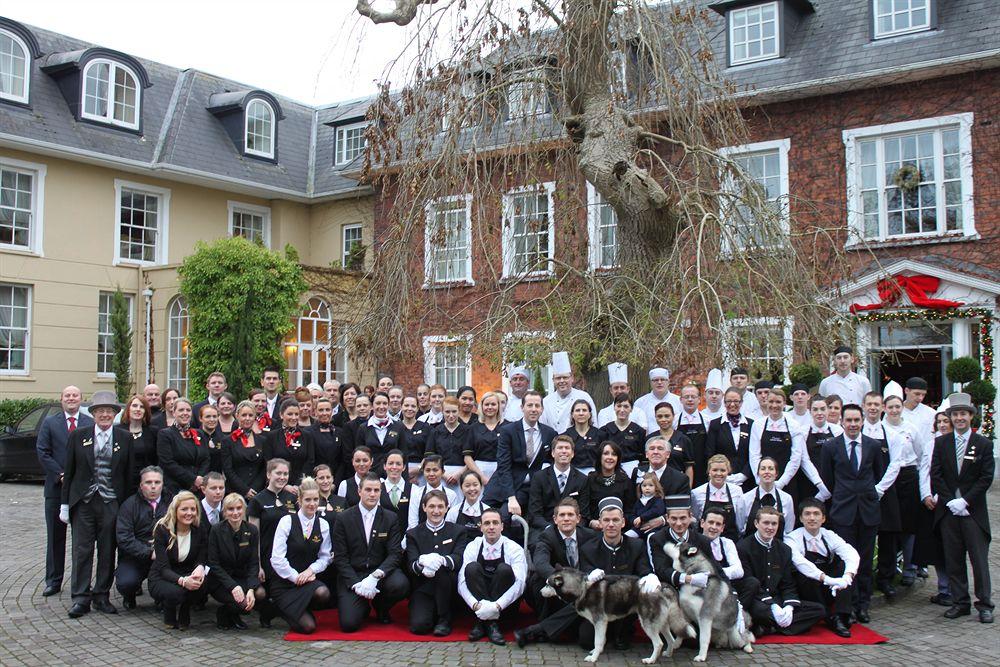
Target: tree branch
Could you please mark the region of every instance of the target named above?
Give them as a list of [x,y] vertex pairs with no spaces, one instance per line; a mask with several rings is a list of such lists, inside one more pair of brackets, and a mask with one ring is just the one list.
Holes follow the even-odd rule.
[[414,18],[420,6],[435,4],[439,0],[395,0],[395,10],[381,11],[372,7],[372,0],[357,0],[357,12],[361,15],[366,17],[376,24],[387,23],[391,22],[401,26],[408,25]]

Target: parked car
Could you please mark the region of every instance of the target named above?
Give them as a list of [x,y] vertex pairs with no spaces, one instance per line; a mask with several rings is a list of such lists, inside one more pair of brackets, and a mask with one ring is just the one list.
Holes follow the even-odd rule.
[[[45,477],[37,456],[36,443],[39,430],[44,419],[53,414],[58,414],[62,409],[59,402],[53,402],[33,409],[14,426],[6,426],[0,437],[0,482],[14,475],[36,478]],[[81,406],[81,412],[89,414],[85,408]]]

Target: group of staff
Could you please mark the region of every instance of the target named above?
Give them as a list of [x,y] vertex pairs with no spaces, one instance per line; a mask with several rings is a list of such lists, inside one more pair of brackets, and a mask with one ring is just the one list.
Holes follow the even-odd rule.
[[[922,404],[928,387],[919,377],[876,394],[853,369],[853,352],[838,348],[832,373],[813,395],[806,386],[791,386],[790,395],[763,379],[752,386],[745,369],[708,372],[704,390],[691,383],[672,394],[666,369],[650,369],[651,392],[632,400],[624,363],[608,367],[613,402],[599,412],[589,394],[576,387],[566,353],[553,355],[553,393],[531,392],[527,368],[509,368],[510,394],[462,387],[450,398],[442,385],[420,385],[412,395],[384,375],[371,396],[355,384],[332,381],[281,394],[279,370],[269,367],[245,401],[230,395],[221,372],[206,378],[207,398],[199,404],[152,384],[120,406],[110,392],[96,392],[85,415],[76,386],[61,392],[62,413],[47,418],[38,437],[38,455],[46,471],[46,596],[61,592],[67,523],[72,529],[71,619],[96,611],[118,613],[108,594],[116,582],[125,609],[134,609],[144,581],[168,628],[188,628],[192,612],[214,597],[219,628],[246,628],[243,616],[256,610],[263,627],[280,615],[297,633],[315,632],[315,610],[336,606],[342,631],[358,631],[372,614],[377,622],[390,623],[392,606],[408,597],[412,633],[450,635],[456,593],[477,618],[470,639],[504,643],[501,625],[525,598],[541,621],[516,635],[519,645],[556,638],[580,620],[565,605],[540,597],[545,577],[556,565],[617,574],[657,574],[666,586],[705,585],[701,578],[675,572],[662,551],[666,540],[702,548],[739,595],[758,632],[801,633],[822,617],[836,633],[849,636],[851,622],[867,622],[874,581],[889,601],[896,595],[896,555],[905,556],[900,584],[908,586],[932,564],[938,567],[938,604],[948,604],[947,619],[971,614],[965,559],[971,560],[979,621],[993,622],[987,552],[990,537],[985,495],[993,476],[993,443],[970,428],[977,409],[960,393],[936,410]],[[579,635],[587,643],[594,635],[585,621]],[[623,629],[614,643],[628,644]]]

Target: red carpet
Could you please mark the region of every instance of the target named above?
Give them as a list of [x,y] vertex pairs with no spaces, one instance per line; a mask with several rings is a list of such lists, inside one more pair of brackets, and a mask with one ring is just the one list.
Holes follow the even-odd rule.
[[[393,624],[382,625],[375,622],[374,617],[356,633],[344,633],[339,628],[338,612],[334,610],[325,610],[316,613],[318,629],[311,636],[289,632],[283,638],[288,641],[368,641],[391,642],[456,642],[467,641],[467,636],[472,627],[474,617],[463,612],[455,619],[452,635],[441,638],[430,635],[414,635],[408,631],[408,605],[404,600],[392,609]],[[805,634],[793,637],[770,635],[758,640],[758,644],[816,644],[820,645],[845,644],[869,645],[887,642],[887,638],[863,626],[853,625],[851,638],[841,638],[830,631],[821,623]],[[513,643],[513,630],[530,625],[535,619],[534,612],[523,602],[514,627],[505,627],[507,640]],[[646,640],[644,633],[637,628],[636,639]]]

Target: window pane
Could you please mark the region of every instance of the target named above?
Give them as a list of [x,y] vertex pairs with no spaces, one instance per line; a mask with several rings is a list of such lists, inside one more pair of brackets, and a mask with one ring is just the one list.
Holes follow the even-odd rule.
[[778,56],[778,17],[775,3],[742,9],[731,10],[729,13],[731,60],[733,64]]
[[121,259],[150,262],[156,261],[159,234],[158,225],[158,195],[148,194],[122,189],[119,223],[119,232],[121,243]]
[[14,170],[7,167],[0,167],[0,243],[25,247],[29,245],[30,229],[33,213],[32,209],[34,174]]
[[21,45],[8,34],[0,32],[0,96],[16,99],[23,99],[26,95],[26,87],[28,72],[26,67],[27,61],[25,52]]

